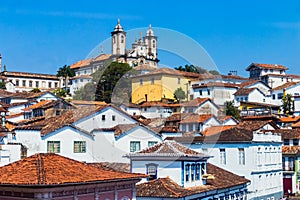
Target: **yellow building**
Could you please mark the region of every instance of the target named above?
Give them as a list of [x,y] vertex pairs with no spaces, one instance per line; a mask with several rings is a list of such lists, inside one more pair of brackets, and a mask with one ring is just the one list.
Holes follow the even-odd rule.
[[[174,95],[175,89],[182,88],[186,95],[186,98],[189,98],[189,93],[188,91],[190,87],[190,83],[192,79],[198,78],[201,74],[180,71],[169,68],[161,68],[153,71],[149,73],[136,76],[132,78],[132,103],[138,104],[142,102],[149,101],[161,101],[162,99],[166,99],[175,100]],[[188,99],[183,99],[186,100]]]

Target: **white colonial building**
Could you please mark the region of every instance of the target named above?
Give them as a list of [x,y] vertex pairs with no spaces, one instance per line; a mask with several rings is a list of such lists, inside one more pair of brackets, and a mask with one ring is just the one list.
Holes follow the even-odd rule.
[[258,122],[245,121],[240,125],[225,130],[220,127],[219,131],[215,133],[210,132],[210,136],[200,136],[192,138],[186,137],[174,137],[173,139],[196,151],[212,156],[209,162],[221,168],[249,179],[252,183],[248,185],[248,200],[257,199],[261,200],[278,199],[283,198],[282,165],[282,159],[281,148],[282,144],[280,134],[276,134],[276,125],[269,122]]
[[205,200],[214,199],[218,199],[222,200],[229,199],[246,199],[247,189],[247,184],[249,184],[249,180],[229,172],[206,162],[211,157],[210,156],[192,150],[174,141],[165,141],[149,148],[144,149],[138,152],[128,154],[124,155],[130,159],[131,167],[131,172],[140,173],[149,175],[149,177],[142,180],[140,184],[137,185],[137,199],[149,199],[153,200],[174,199],[201,199]]
[[98,162],[102,161],[119,162],[129,161],[121,156],[127,153],[137,151],[143,148],[154,145],[162,140],[159,134],[142,125],[139,125],[138,121],[119,109],[111,105],[96,106],[84,107],[65,112],[59,116],[50,118],[33,124],[16,127],[14,131],[16,136],[13,141],[20,143],[26,147],[28,156],[37,153],[54,152],[73,159],[88,162]]

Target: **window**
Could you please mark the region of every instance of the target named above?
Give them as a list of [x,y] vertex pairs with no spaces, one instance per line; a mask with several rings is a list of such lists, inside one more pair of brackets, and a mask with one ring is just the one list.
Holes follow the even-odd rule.
[[195,176],[195,180],[200,180],[200,164],[196,164],[195,167],[196,167],[195,172],[196,172]]
[[124,36],[122,34],[121,39],[121,43],[124,43]]
[[39,82],[37,80],[35,83],[35,87],[38,88],[39,86]]
[[237,102],[239,102],[239,98],[236,98]]
[[140,79],[140,85],[143,85],[143,81],[144,80]]
[[191,167],[191,181],[194,181],[195,179],[195,164],[192,164]]
[[48,141],[47,144],[47,152],[50,153],[60,153],[60,141]]
[[220,164],[226,164],[226,154],[225,149],[220,149]]
[[210,95],[210,91],[211,90],[207,89],[207,95]]
[[245,101],[247,102],[248,101],[248,97],[245,97]]
[[149,176],[148,180],[152,180],[157,179],[157,165],[155,164],[148,164],[147,167],[147,173],[150,177]]
[[240,148],[238,149],[239,153],[239,164],[241,165],[245,165],[245,153],[244,148]]
[[279,93],[278,96],[277,100],[278,99],[282,99],[283,97],[283,93]]
[[272,96],[273,101],[274,100],[276,99],[276,95],[274,93]]
[[181,81],[179,77],[178,79],[178,84],[180,84],[180,80]]
[[294,93],[294,96],[299,96],[299,93]]
[[116,116],[114,115],[112,115],[112,121],[115,121],[116,120]]
[[298,146],[299,144],[299,139],[293,139],[293,144],[294,146]]
[[270,69],[270,71],[272,74],[274,70],[272,69]]
[[105,115],[102,115],[102,121],[105,121]]
[[48,82],[48,88],[51,88],[52,87],[52,83],[50,82]]
[[264,72],[267,73],[268,71],[268,69],[264,69]]
[[130,144],[130,152],[135,152],[140,150],[140,142],[138,141],[131,141]]
[[202,163],[201,166],[201,175],[204,175],[206,171],[206,168],[205,163]]
[[199,95],[202,96],[202,90],[199,90]]
[[151,84],[154,84],[154,77],[152,77],[151,80]]
[[185,166],[185,180],[188,181],[189,181],[190,165],[188,164],[186,165]]
[[56,89],[58,87],[58,83],[56,82],[54,84]]
[[155,141],[148,141],[148,147],[151,147],[157,144],[159,142]]
[[74,153],[85,153],[86,151],[86,141],[74,141]]
[[16,80],[16,86],[19,86],[19,80]]
[[22,82],[22,86],[25,87],[26,85],[26,80],[23,80]]
[[280,74],[284,73],[283,72],[283,70],[280,70]]
[[33,84],[32,83],[34,82],[30,81],[29,82],[29,87],[32,87]]

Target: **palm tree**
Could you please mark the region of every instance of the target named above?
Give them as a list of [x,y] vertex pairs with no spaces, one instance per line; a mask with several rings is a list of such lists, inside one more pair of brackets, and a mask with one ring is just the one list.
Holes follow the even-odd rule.
[[65,88],[64,88],[66,92],[67,90],[67,81],[68,77],[72,77],[75,76],[75,72],[69,67],[71,66],[64,65],[62,68],[61,66],[57,72],[57,75],[55,76],[59,77],[63,77],[64,81]]

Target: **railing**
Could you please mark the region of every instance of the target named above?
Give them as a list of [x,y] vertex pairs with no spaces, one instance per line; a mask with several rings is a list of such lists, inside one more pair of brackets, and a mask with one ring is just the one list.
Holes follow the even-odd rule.
[[242,111],[240,112],[240,116],[263,116],[271,115],[272,113],[273,112],[266,110],[268,111],[260,111],[252,110],[248,110],[246,111]]

